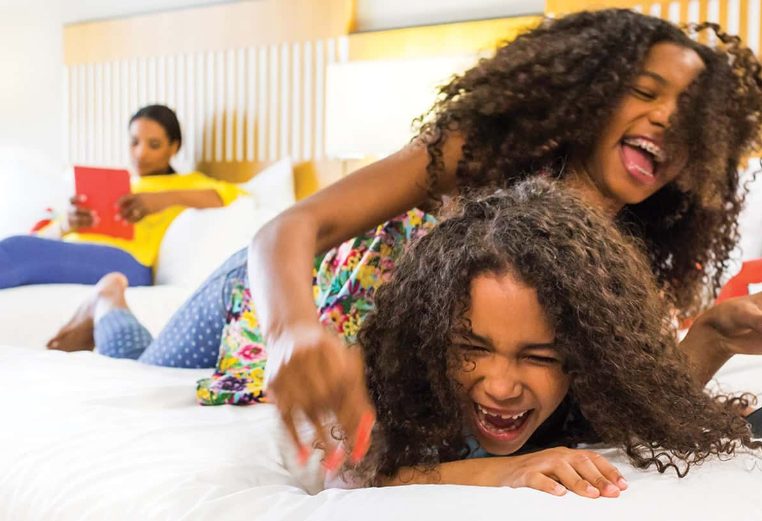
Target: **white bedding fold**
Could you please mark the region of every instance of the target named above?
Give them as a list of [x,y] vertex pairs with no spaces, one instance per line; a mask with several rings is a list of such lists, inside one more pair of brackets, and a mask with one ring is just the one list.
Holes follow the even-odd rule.
[[[326,520],[372,519],[451,520],[478,519],[617,519],[762,520],[762,462],[743,455],[727,462],[714,461],[694,470],[685,479],[632,469],[616,451],[604,451],[620,467],[631,486],[619,499],[588,500],[570,495],[559,499],[530,490],[496,489],[448,486],[417,486],[355,490],[327,490],[312,496],[302,489],[303,478],[290,473],[284,462],[284,441],[275,410],[270,404],[247,407],[199,407],[194,402],[194,381],[209,371],[151,367],[131,361],[110,359],[89,353],[66,354],[0,346],[0,380],[5,385],[0,401],[3,419],[0,436],[0,520],[101,520],[311,519]],[[737,357],[722,371],[722,388],[762,391],[762,357]]]

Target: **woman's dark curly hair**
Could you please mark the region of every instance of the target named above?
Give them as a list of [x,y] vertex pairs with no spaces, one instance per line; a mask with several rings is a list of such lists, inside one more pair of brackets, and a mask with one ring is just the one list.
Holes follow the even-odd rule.
[[661,473],[672,466],[680,476],[711,455],[732,455],[741,446],[753,449],[762,448],[762,442],[752,441],[750,431],[738,411],[754,399],[750,397],[710,397],[690,375],[686,359],[677,348],[675,332],[667,318],[667,310],[647,261],[634,240],[621,234],[603,214],[591,210],[569,191],[543,179],[531,179],[491,195],[463,201],[456,212],[411,246],[398,265],[391,281],[380,287],[375,296],[376,310],[367,316],[358,335],[364,353],[368,390],[377,410],[378,420],[369,457],[353,472],[372,485],[406,467],[428,469],[440,463],[464,458],[468,453],[464,429],[463,394],[452,374],[463,367],[464,350],[452,346],[452,336],[467,327],[471,280],[482,274],[509,274],[535,290],[555,332],[557,347],[571,380],[568,399],[585,419],[587,428],[576,432],[557,432],[547,446],[597,440],[624,448],[636,467],[656,467]]
[[[584,157],[592,148],[607,120],[629,88],[650,48],[658,42],[672,42],[696,51],[706,68],[682,96],[666,136],[667,148],[681,142],[688,149],[689,161],[677,179],[646,201],[625,208],[617,218],[624,229],[644,241],[657,280],[683,316],[695,313],[718,291],[730,253],[738,239],[737,218],[743,202],[737,170],[742,159],[759,148],[762,113],[762,83],[758,59],[734,36],[728,36],[715,23],[692,24],[683,30],[666,21],[622,9],[582,12],[542,22],[539,26],[497,49],[496,53],[441,88],[437,102],[421,120],[420,135],[430,154],[428,169],[431,195],[436,194],[436,183],[444,169],[442,144],[453,131],[465,138],[456,174],[461,189],[485,186],[505,187],[545,170],[562,171],[567,159]],[[712,30],[719,43],[714,49],[693,40],[687,35]],[[701,293],[707,286],[710,294]]]

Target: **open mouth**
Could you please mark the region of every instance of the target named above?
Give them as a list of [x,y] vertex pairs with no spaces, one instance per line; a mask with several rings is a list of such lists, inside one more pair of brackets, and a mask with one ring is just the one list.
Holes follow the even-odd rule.
[[533,409],[527,409],[522,411],[500,412],[485,408],[474,401],[474,407],[477,426],[487,437],[503,442],[515,439],[523,432],[523,428],[527,423],[528,418],[532,415]]
[[620,143],[620,154],[626,170],[634,179],[644,183],[652,183],[656,181],[659,165],[666,161],[666,156],[661,147],[649,139],[641,137],[625,137]]

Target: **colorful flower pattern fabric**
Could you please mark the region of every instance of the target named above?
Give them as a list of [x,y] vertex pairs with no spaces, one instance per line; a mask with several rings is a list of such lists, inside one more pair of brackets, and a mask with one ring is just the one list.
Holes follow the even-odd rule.
[[[354,343],[363,318],[373,307],[373,295],[376,289],[390,278],[398,259],[412,241],[426,234],[437,223],[434,217],[419,210],[414,209],[381,225],[369,232],[348,241],[317,258],[313,272],[313,289],[320,322],[338,334],[348,344]],[[197,400],[203,405],[237,404],[242,405],[266,401],[264,390],[264,371],[267,359],[267,352],[245,280],[237,280],[233,286],[220,346],[220,354],[215,373],[210,377],[199,381],[197,387]]]

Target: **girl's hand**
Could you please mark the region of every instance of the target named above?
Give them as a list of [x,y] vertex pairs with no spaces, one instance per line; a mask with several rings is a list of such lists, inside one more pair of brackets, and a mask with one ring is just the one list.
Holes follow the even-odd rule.
[[705,386],[721,367],[735,354],[762,354],[762,293],[728,299],[707,310],[696,319],[679,346],[687,356],[692,372],[698,383]]
[[617,498],[621,491],[626,489],[628,485],[617,469],[599,454],[591,451],[558,447],[527,454],[494,459],[500,461],[496,464],[490,464],[485,467],[487,483],[494,486],[527,487],[559,496],[563,495],[569,490],[581,496],[591,498],[604,497]]
[[737,354],[762,354],[762,292],[756,294],[728,299],[712,307],[697,319],[695,326],[710,328],[715,335],[720,348],[729,356]]
[[277,339],[270,343],[270,352],[282,354],[282,360],[268,360],[268,369],[276,372],[270,376],[268,384],[268,396],[272,398],[279,409],[286,428],[298,449],[300,462],[305,463],[310,454],[310,447],[297,433],[296,422],[302,416],[314,426],[316,439],[324,446],[326,457],[324,465],[329,472],[339,467],[347,455],[344,448],[336,445],[335,441],[323,424],[325,417],[334,416],[343,430],[352,447],[350,458],[355,463],[363,458],[369,447],[372,427],[375,420],[375,411],[369,399],[365,382],[364,365],[360,349],[356,347],[347,347],[342,341],[318,324],[286,329]]
[[67,226],[65,231],[70,231],[75,232],[79,229],[93,226],[98,223],[98,217],[96,213],[89,209],[82,206],[86,199],[84,195],[73,195],[69,201],[71,205],[67,213]]
[[117,217],[131,223],[138,222],[148,215],[164,210],[168,206],[165,194],[157,191],[152,193],[145,193],[131,194],[120,198],[117,203],[118,211]]

